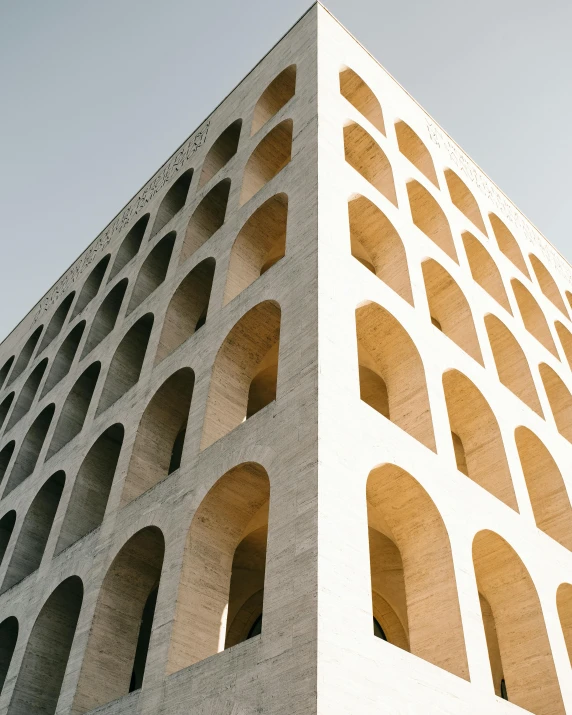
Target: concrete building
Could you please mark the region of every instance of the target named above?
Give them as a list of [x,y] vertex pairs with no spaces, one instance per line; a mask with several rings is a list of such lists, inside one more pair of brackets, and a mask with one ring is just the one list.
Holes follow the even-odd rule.
[[8,337],[0,347],[0,714],[210,715],[455,715],[572,713],[572,515],[568,493],[572,460],[572,268],[491,181],[321,5],[314,5],[155,175]]

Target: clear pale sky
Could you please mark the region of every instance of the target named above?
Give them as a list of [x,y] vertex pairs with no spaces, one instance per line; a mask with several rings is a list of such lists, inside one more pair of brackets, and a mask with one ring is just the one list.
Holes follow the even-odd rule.
[[[0,340],[11,330],[141,186],[312,3],[307,0],[211,0],[207,3],[187,0],[0,0],[0,217]],[[528,216],[568,260],[572,260],[572,236],[570,222],[572,143],[571,137],[572,3],[568,0],[410,0],[406,2],[371,0],[331,0],[325,4]]]

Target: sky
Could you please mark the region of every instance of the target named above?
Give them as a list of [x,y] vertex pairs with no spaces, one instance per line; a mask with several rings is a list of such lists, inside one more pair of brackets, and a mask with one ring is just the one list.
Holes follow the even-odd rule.
[[[207,3],[190,0],[0,0],[0,251],[0,339],[4,338],[125,204],[312,3],[307,0],[211,0]],[[560,251],[572,262],[572,236],[569,222],[571,185],[572,45],[569,39],[572,16],[571,0],[480,0],[470,3],[465,0],[327,0],[325,5],[465,150]]]

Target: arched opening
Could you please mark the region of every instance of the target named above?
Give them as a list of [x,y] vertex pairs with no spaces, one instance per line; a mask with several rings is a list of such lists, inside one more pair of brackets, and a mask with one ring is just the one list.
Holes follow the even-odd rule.
[[116,402],[138,382],[145,357],[150,336],[154,321],[154,314],[148,313],[138,320],[129,330],[123,338],[116,350],[111,362],[103,388],[96,414],[100,414]]
[[515,495],[500,429],[496,418],[488,403],[474,384],[465,376],[456,370],[449,370],[443,374],[443,384],[451,432],[459,441],[454,445],[458,464],[460,454],[465,461],[466,469],[465,474],[471,479],[514,510],[518,511]]
[[288,197],[282,193],[270,198],[257,209],[249,218],[243,226],[236,238],[231,251],[224,300],[224,306],[228,303],[282,258],[285,254],[288,208]]
[[542,363],[539,366],[540,373],[557,428],[561,435],[572,443],[572,396],[562,379],[558,376],[556,372],[546,364]]
[[42,379],[48,364],[48,359],[46,358],[37,365],[28,377],[21,390],[9,420],[7,427],[8,430],[19,421],[29,410],[33,402]]
[[187,226],[185,238],[181,251],[180,262],[183,262],[199,249],[224,223],[231,184],[230,179],[224,179],[213,187],[201,200],[192,215]]
[[65,321],[76,293],[72,292],[60,303],[48,325],[39,348],[39,352],[46,348],[59,334]]
[[54,414],[55,408],[54,404],[50,404],[42,410],[29,429],[23,440],[13,467],[10,474],[4,495],[5,496],[18,486],[28,477],[32,474],[35,468]]
[[101,364],[97,362],[89,366],[77,380],[67,397],[60,414],[48,452],[48,459],[61,449],[81,432],[99,376]]
[[257,305],[245,314],[234,326],[219,349],[214,364],[211,378],[201,445],[204,449],[228,433],[275,398],[277,377],[281,310],[275,302],[266,301]]
[[457,255],[449,224],[445,214],[435,199],[420,183],[411,179],[407,184],[407,189],[413,223],[454,261],[458,263]]
[[12,510],[4,515],[0,520],[0,565],[2,562],[11,538],[15,524],[16,518],[16,512]]
[[378,621],[388,641],[462,678],[469,679],[464,639],[453,564],[448,534],[438,510],[427,493],[413,477],[395,465],[387,464],[372,470],[367,480],[367,501],[374,618]]
[[430,153],[425,144],[409,125],[402,120],[395,122],[395,129],[400,152],[427,178],[439,189],[438,181],[433,161]]
[[0,389],[2,388],[14,361],[14,356],[11,356],[3,365],[0,371]]
[[244,463],[230,470],[215,483],[201,503],[194,516],[188,533],[178,594],[167,669],[170,674],[187,667],[245,639],[258,628],[257,620],[262,611],[262,593],[264,577],[270,484],[265,470],[256,463]]
[[343,127],[344,139],[345,160],[349,164],[393,204],[397,207],[397,202],[392,167],[387,157],[375,140],[358,124],[354,122],[350,122]]
[[520,426],[515,431],[515,439],[537,526],[547,534],[567,548],[572,550],[572,513],[569,499],[562,475],[555,461],[548,450],[538,437],[527,428]]
[[93,320],[83,351],[82,358],[91,352],[114,329],[117,319],[125,294],[128,284],[128,279],[126,278],[116,284],[102,302]]
[[77,474],[59,536],[55,551],[56,555],[101,525],[104,516],[124,437],[124,427],[119,423],[107,428],[97,439],[85,457]]
[[563,324],[556,320],[555,326],[561,345],[570,368],[572,369],[572,333],[565,328]]
[[485,318],[485,323],[500,382],[504,385],[533,410],[542,417],[543,413],[527,359],[524,352],[515,338],[505,324],[492,314],[488,314]]
[[11,371],[7,385],[12,384],[20,374],[22,374],[27,367],[34,352],[42,332],[43,326],[36,329],[27,341],[21,351],[12,371]]
[[251,137],[256,133],[295,95],[296,81],[296,65],[291,65],[278,74],[263,92],[254,108],[251,130]]
[[147,491],[168,476],[172,461],[174,447],[179,449],[181,439],[179,435],[186,426],[190,407],[194,384],[194,373],[187,367],[176,372],[167,379],[150,400],[140,421],[122,495],[121,504],[123,506]]
[[0,484],[3,479],[5,475],[14,451],[16,441],[12,440],[4,446],[0,452]]
[[140,249],[150,216],[149,214],[146,214],[139,219],[129,231],[125,238],[122,242],[118,250],[110,273],[109,280],[111,280],[136,256]]
[[181,211],[185,204],[187,199],[193,174],[193,169],[189,169],[180,176],[169,189],[160,203],[153,226],[151,237],[155,236],[158,233]]
[[204,324],[209,304],[215,268],[215,261],[212,257],[197,265],[181,282],[175,291],[168,306],[165,317],[155,360],[156,365],[182,344]]
[[545,296],[566,316],[568,316],[560,291],[553,277],[543,263],[533,254],[529,254],[529,258],[534,272],[540,287]]
[[168,270],[176,236],[175,232],[171,232],[161,239],[158,244],[154,247],[145,260],[138,274],[131,296],[127,311],[128,315],[156,290],[164,281]]
[[17,619],[13,616],[5,619],[0,625],[0,694],[3,688],[18,638],[19,626]]
[[514,266],[518,268],[525,276],[530,277],[527,267],[517,240],[500,218],[493,213],[489,213],[489,217],[496,240],[500,250],[511,262]]
[[8,715],[54,715],[57,705],[75,633],[83,598],[83,585],[80,577],[72,576],[61,583],[46,601],[35,622],[28,640],[12,698],[8,710]]
[[402,240],[392,224],[383,212],[365,197],[358,195],[349,201],[348,205],[351,247],[351,253],[355,258],[391,288],[406,301],[413,305],[413,299],[405,249]]
[[548,350],[556,357],[559,357],[546,319],[542,310],[532,295],[524,285],[516,279],[512,279],[511,283],[525,328]]
[[472,314],[469,304],[460,288],[449,273],[438,263],[431,258],[422,262],[422,269],[431,318],[435,326],[482,366],[483,361]]
[[486,237],[487,233],[485,226],[478,204],[474,196],[467,186],[457,174],[450,169],[446,169],[444,173],[452,202],[457,209],[463,213]]
[[293,123],[291,119],[287,119],[276,125],[256,146],[248,160],[244,170],[240,201],[240,205],[244,204],[250,199],[266,184],[273,178],[290,162],[292,147]]
[[364,82],[360,76],[351,69],[346,67],[339,73],[340,92],[375,128],[383,134],[386,135],[382,108],[377,98],[369,86]]
[[206,155],[203,164],[199,183],[199,187],[201,187],[213,178],[228,162],[236,153],[238,146],[241,130],[242,120],[240,119],[235,121],[222,132],[213,144]]
[[[373,302],[369,302],[356,310],[357,349],[360,378],[360,398],[430,449],[435,451],[435,442],[424,368],[417,348],[400,323],[385,309]],[[382,406],[387,402],[387,415]]]
[[151,526],[143,529],[130,538],[117,554],[108,570],[101,587],[81,669],[72,711],[76,713],[84,713],[124,696],[141,686],[147,660],[154,613],[154,599],[160,583],[165,547],[163,535],[157,527]]
[[463,242],[473,280],[477,283],[500,305],[512,315],[512,312],[500,272],[495,262],[487,250],[478,239],[468,232],[464,232],[462,235]]
[[540,604],[534,584],[524,565],[516,553],[504,539],[490,531],[481,531],[475,537],[473,543],[473,558],[478,591],[490,609],[490,614],[483,610],[483,621],[485,628],[488,620],[490,633],[493,626],[498,640],[498,655],[489,651],[492,672],[496,675],[495,690],[500,696],[502,683],[498,682],[499,676],[504,682],[505,693],[511,702],[537,715],[554,715],[565,712]]
[[45,482],[33,500],[25,516],[0,592],[3,593],[28,576],[38,568],[41,562],[65,483],[65,475],[63,471],[58,471]]
[[0,405],[0,430],[3,425],[11,406],[14,399],[15,393],[11,391],[4,399]]
[[86,325],[85,321],[80,321],[70,332],[62,343],[54,359],[43,388],[42,397],[55,387],[68,373],[75,357]]
[[557,607],[562,630],[569,658],[572,666],[572,584],[564,583],[559,586],[557,593]]
[[99,262],[91,272],[84,284],[78,298],[73,311],[72,319],[79,315],[95,297],[99,290],[101,285],[110,260],[110,255],[108,254]]

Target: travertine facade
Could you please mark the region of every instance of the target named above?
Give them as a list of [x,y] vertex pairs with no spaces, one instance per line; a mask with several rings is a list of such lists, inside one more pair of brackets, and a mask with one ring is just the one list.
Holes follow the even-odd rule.
[[572,513],[567,490],[572,460],[572,268],[430,118],[322,6],[314,5],[140,192],[2,344],[0,366],[0,714],[272,715],[492,714],[527,711],[540,715],[572,714]]

